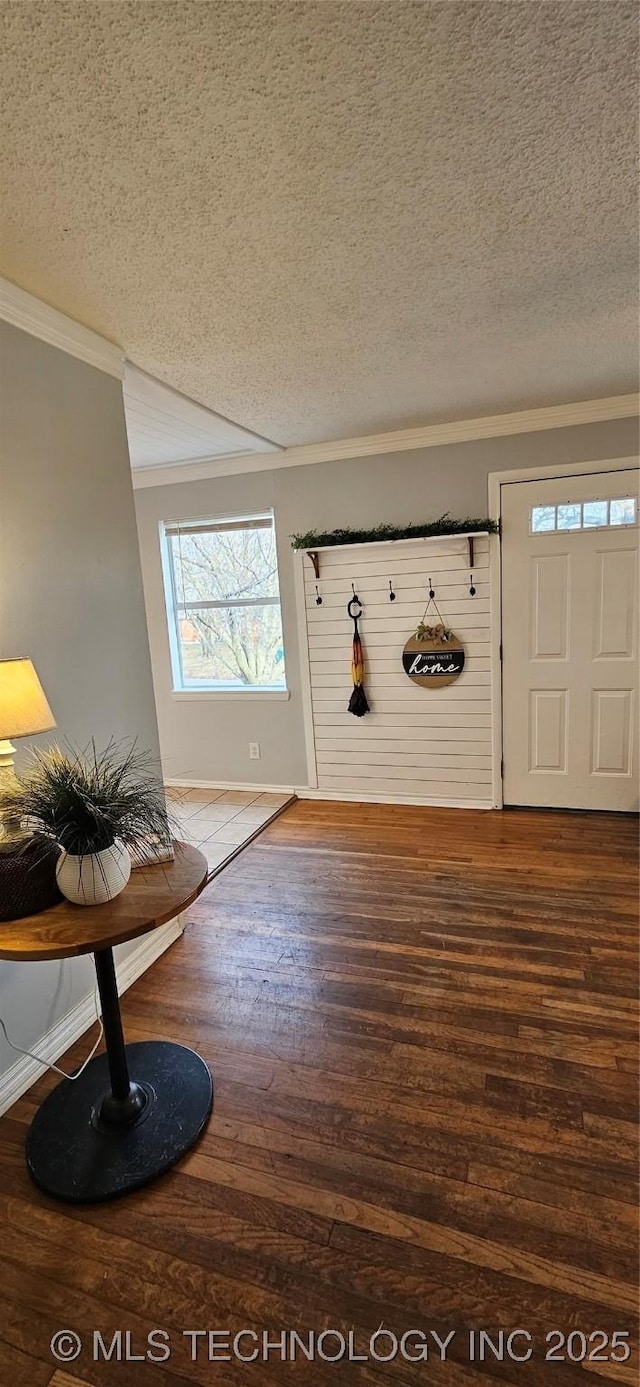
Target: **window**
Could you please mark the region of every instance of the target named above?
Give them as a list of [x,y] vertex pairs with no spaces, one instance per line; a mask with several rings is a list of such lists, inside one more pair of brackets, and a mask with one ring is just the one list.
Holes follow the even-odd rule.
[[636,500],[634,496],[609,500],[596,500],[581,502],[562,503],[558,505],[544,505],[532,507],[530,514],[530,533],[536,534],[615,527],[636,524]]
[[174,686],[175,691],[285,691],[285,667],[273,516],[268,515],[245,519],[168,523],[162,526],[163,560]]

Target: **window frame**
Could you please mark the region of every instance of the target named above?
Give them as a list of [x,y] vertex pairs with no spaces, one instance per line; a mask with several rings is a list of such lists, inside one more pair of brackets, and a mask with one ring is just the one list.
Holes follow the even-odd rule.
[[[185,677],[179,629],[179,622],[189,609],[226,609],[230,607],[277,606],[282,620],[282,605],[275,519],[273,509],[247,515],[217,517],[181,521],[177,520],[164,520],[159,522],[160,546],[165,610],[169,647],[172,684],[170,695],[172,699],[188,701],[227,700],[239,699],[285,701],[291,697],[286,682],[286,653],[284,663],[285,684],[260,686],[242,685],[231,681],[208,685],[190,686]],[[212,599],[189,602],[180,601],[178,597],[172,539],[176,534],[201,533],[264,527],[272,530],[276,552],[276,564],[277,596],[226,601]]]

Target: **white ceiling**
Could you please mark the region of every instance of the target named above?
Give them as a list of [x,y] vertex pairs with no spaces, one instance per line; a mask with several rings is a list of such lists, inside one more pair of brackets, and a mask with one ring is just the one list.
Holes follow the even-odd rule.
[[[285,446],[623,393],[636,388],[637,340],[635,125],[637,12],[627,0],[526,0],[381,0],[149,0],[35,1],[4,6],[3,274],[120,346],[137,366],[238,425]],[[138,461],[163,461],[152,440],[165,409],[136,400],[134,432]],[[191,416],[185,428],[197,449],[222,425]]]
[[126,363],[123,390],[129,449],[132,467],[141,468],[189,460],[279,451],[277,446],[223,419]]

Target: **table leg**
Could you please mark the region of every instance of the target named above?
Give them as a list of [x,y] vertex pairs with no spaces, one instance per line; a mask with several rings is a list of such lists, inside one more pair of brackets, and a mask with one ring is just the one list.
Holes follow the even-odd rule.
[[130,1124],[139,1117],[149,1099],[143,1088],[137,1083],[131,1083],[124,1040],[113,953],[110,948],[95,953],[94,957],[100,998],[111,1089],[103,1098],[97,1119],[107,1127],[116,1127]]
[[124,1194],[145,1184],[177,1161],[199,1137],[206,1124],[214,1102],[211,1073],[202,1058],[186,1047],[161,1040],[125,1045],[112,949],[96,952],[95,961],[104,1027],[106,1052],[95,1057],[76,1079],[66,1079],[52,1090],[36,1113],[26,1139],[27,1168],[39,1188],[69,1203],[96,1202]]

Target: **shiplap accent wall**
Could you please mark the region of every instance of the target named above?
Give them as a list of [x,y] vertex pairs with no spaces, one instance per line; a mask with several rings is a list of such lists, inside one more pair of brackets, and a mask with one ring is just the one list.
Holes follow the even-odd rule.
[[[492,694],[489,565],[489,536],[475,537],[474,576],[475,596],[471,598],[468,540],[458,537],[341,547],[319,550],[321,607],[316,605],[316,579],[310,559],[303,557],[304,605],[308,667],[308,750],[315,760],[318,791],[343,796],[479,807],[493,807]],[[443,619],[465,643],[465,670],[455,683],[436,691],[415,684],[404,674],[401,659],[404,644],[419,623],[427,602],[431,578]],[[361,720],[346,712],[351,689],[350,650],[353,627],[345,609],[354,584],[365,610],[360,624],[367,670],[366,689],[371,711]],[[389,599],[389,579],[397,596],[393,604]]]

